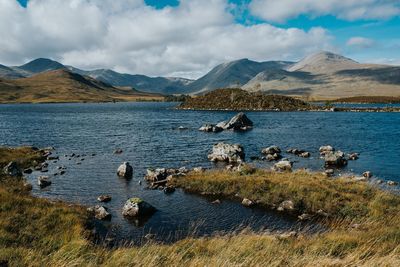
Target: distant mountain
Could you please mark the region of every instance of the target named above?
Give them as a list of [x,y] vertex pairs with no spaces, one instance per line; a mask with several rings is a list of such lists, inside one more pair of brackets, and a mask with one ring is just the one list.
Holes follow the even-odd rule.
[[0,79],[0,103],[27,102],[95,102],[118,101],[131,101],[140,98],[160,98],[160,96],[152,94],[135,91],[130,88],[117,88],[105,83],[92,78],[65,70],[55,70],[42,73],[26,78],[11,80]]
[[282,94],[310,99],[310,100],[331,99],[359,96],[400,96],[400,67],[371,64],[361,64],[346,57],[328,52],[321,52],[309,56],[287,68],[287,71],[267,70],[258,74],[246,84],[242,88],[248,91],[262,91],[267,93]]
[[10,67],[5,66],[0,64],[0,77],[11,79],[23,78],[24,76],[24,75]]
[[218,65],[205,75],[187,86],[189,88],[189,92],[203,93],[209,91],[219,88],[240,87],[245,84],[260,72],[266,69],[282,69],[287,67],[294,62],[279,61],[257,62],[246,59],[238,60]]
[[72,71],[80,73],[80,74],[89,76],[98,80],[106,82],[115,86],[128,86],[133,87],[139,90],[149,92],[155,93],[170,94],[180,94],[189,93],[186,86],[190,84],[192,80],[181,78],[150,77],[143,75],[122,74],[108,69],[101,69],[90,71],[84,71],[71,67],[67,67]]
[[35,74],[48,71],[61,69],[65,69],[66,67],[62,64],[56,61],[44,58],[38,58],[28,63],[18,67],[17,68],[25,71],[32,74]]

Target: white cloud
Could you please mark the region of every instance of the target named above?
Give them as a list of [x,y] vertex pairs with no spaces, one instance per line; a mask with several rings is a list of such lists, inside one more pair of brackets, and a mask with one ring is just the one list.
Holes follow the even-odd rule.
[[347,46],[358,48],[370,48],[374,46],[375,45],[375,41],[371,39],[357,36],[358,37],[353,37],[349,39],[346,43]]
[[288,19],[295,18],[303,14],[312,17],[316,17],[326,15],[332,15],[342,19],[351,21],[358,19],[385,19],[400,15],[400,2],[397,0],[253,0],[250,4],[250,9],[253,14],[268,21],[277,22],[283,22]]
[[313,28],[308,31],[296,28],[283,29],[266,23],[246,26],[235,23],[235,19],[231,12],[232,6],[225,0],[181,0],[179,7],[171,8],[155,9],[146,5],[143,0],[116,1],[112,0],[30,0],[27,9],[23,8],[13,0],[0,0],[0,64],[20,64],[37,57],[49,57],[67,64],[86,69],[99,68],[111,68],[118,71],[151,75],[181,75],[189,77],[196,77],[222,62],[246,57],[255,60],[288,59],[297,59],[309,53],[324,49],[330,49],[330,34],[322,28]]

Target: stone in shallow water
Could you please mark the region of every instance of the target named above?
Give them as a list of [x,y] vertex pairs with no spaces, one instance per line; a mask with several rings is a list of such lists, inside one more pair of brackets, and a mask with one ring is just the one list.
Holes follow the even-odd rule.
[[44,188],[51,185],[52,181],[51,183],[49,176],[39,176],[38,179],[38,184],[40,188]]
[[117,175],[120,177],[126,178],[128,179],[132,178],[133,174],[133,169],[129,162],[124,162],[124,163],[120,165],[117,171]]
[[156,210],[153,206],[139,198],[134,197],[127,200],[122,210],[122,215],[127,217],[148,216],[153,214]]
[[212,153],[207,156],[209,160],[214,162],[219,161],[233,163],[239,163],[244,161],[245,155],[244,150],[242,146],[237,144],[231,145],[233,144],[220,143],[218,143],[214,145],[213,144]]
[[100,202],[107,202],[111,201],[112,197],[109,195],[101,195],[96,199]]
[[101,220],[110,220],[112,216],[111,215],[107,210],[107,208],[103,206],[97,205],[96,206],[89,208],[88,209],[89,212],[93,213],[96,219]]

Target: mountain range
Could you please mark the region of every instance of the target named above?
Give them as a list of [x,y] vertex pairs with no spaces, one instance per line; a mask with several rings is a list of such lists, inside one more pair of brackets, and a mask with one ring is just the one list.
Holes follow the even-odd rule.
[[241,88],[251,92],[260,91],[272,94],[280,94],[299,97],[310,100],[326,100],[346,97],[363,96],[400,96],[400,67],[396,66],[372,64],[362,64],[340,55],[323,51],[306,57],[298,62],[280,61],[274,61],[258,62],[247,59],[242,59],[221,64],[217,66],[202,77],[196,80],[174,77],[152,77],[136,74],[126,74],[107,69],[85,70],[65,65],[49,59],[39,58],[21,66],[8,66],[0,65],[0,78],[5,79],[10,84],[16,81],[32,78],[37,75],[51,71],[61,71],[79,75],[85,79],[92,79],[112,87],[130,87],[143,92],[163,94],[203,94],[218,88]]

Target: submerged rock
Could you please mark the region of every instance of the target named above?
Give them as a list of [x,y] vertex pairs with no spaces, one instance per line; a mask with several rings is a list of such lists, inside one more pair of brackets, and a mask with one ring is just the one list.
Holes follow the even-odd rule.
[[276,171],[291,171],[292,169],[292,163],[290,161],[286,160],[281,160],[283,161],[280,161],[274,164],[273,169]]
[[22,176],[22,172],[17,163],[13,161],[11,162],[9,162],[3,169],[3,173],[10,176],[16,177],[20,177]]
[[117,170],[117,174],[120,178],[121,177],[129,179],[132,178],[133,174],[133,169],[129,162],[123,162],[125,163],[121,164]]
[[107,202],[111,201],[112,197],[109,195],[101,195],[96,199],[100,202]]
[[132,198],[128,199],[123,207],[122,211],[122,215],[128,217],[132,217],[143,216],[152,215],[156,210],[155,208],[146,202],[139,198],[134,197],[136,198]]
[[352,153],[348,155],[348,160],[357,160],[359,158],[359,154],[357,153]]
[[88,212],[93,213],[94,217],[99,220],[110,220],[112,216],[111,215],[107,210],[107,208],[103,206],[97,205],[96,206],[88,208]]
[[214,145],[213,144],[212,153],[207,156],[209,160],[214,162],[219,161],[233,163],[239,163],[244,161],[245,155],[243,147],[241,145],[237,144],[231,145],[233,144],[220,143],[218,143]]
[[337,152],[326,152],[324,155],[325,165],[328,166],[332,166],[341,167],[347,165],[347,161],[344,153],[340,151],[335,151]]
[[123,152],[123,150],[121,149],[117,149],[112,153],[117,154],[122,154]]

